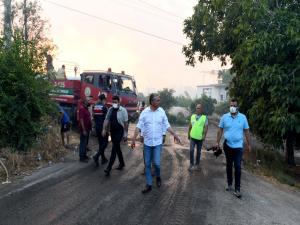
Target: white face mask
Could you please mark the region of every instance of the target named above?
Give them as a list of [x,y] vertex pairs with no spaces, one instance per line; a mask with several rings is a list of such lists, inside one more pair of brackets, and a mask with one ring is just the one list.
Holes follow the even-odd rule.
[[112,106],[112,107],[116,109],[120,106],[116,103],[113,103]]
[[237,111],[237,107],[233,106],[230,106],[230,113],[236,113]]

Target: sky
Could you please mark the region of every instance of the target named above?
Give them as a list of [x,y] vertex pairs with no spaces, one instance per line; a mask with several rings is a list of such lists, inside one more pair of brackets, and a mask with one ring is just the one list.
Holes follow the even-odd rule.
[[[120,72],[124,70],[127,74],[134,76],[138,87],[138,91],[147,94],[166,88],[174,88],[176,95],[183,94],[185,90],[194,98],[196,94],[196,86],[216,83],[216,76],[211,74],[210,71],[223,69],[220,62],[216,60],[209,62],[197,63],[196,67],[186,66],[185,57],[182,52],[182,44],[188,43],[183,32],[183,20],[192,15],[197,0],[87,0],[40,0],[43,11],[43,17],[48,20],[51,28],[49,33],[58,49],[54,61],[54,66],[58,69],[62,64],[66,64],[69,78],[73,76],[72,69],[75,64],[79,65],[80,71],[87,70],[106,70],[111,67],[113,72]],[[53,2],[90,15],[88,16],[53,4]],[[151,36],[122,27],[124,26],[151,34]],[[119,26],[106,22],[100,19],[123,25]],[[153,37],[154,35],[171,41],[167,41]]]

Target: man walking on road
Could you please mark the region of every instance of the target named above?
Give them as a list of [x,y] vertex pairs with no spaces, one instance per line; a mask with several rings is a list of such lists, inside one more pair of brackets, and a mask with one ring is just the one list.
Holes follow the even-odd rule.
[[142,133],[144,140],[144,151],[146,170],[146,177],[147,183],[146,188],[141,192],[144,194],[150,192],[152,189],[151,161],[153,160],[154,162],[156,181],[157,187],[161,187],[160,165],[161,151],[162,149],[163,137],[167,130],[174,136],[174,140],[181,142],[178,136],[172,129],[169,124],[168,119],[164,110],[160,106],[160,99],[159,95],[155,94],[151,94],[149,100],[150,106],[143,110],[141,114],[132,139],[131,148],[134,149],[135,147],[135,141],[138,135],[142,129]]
[[241,163],[243,152],[243,134],[245,134],[247,145],[248,150],[251,151],[250,140],[250,135],[248,122],[246,116],[238,111],[238,104],[236,99],[232,99],[230,103],[230,112],[222,116],[219,125],[219,129],[217,135],[217,146],[220,147],[220,140],[224,131],[224,141],[223,148],[225,153],[226,159],[226,165],[227,179],[228,187],[225,189],[228,191],[232,191],[232,185],[233,181],[232,174],[232,168],[234,163],[235,174],[234,172],[235,178],[235,189],[234,193],[239,199],[241,196],[240,190],[241,176]]
[[108,127],[110,127],[110,132],[112,143],[112,150],[111,155],[108,166],[107,167],[104,171],[107,177],[108,176],[109,176],[117,154],[119,161],[119,166],[115,169],[120,170],[122,170],[125,165],[121,149],[120,144],[122,140],[127,141],[128,119],[128,115],[127,111],[124,107],[120,106],[120,100],[119,96],[113,96],[113,104],[111,108],[109,110],[106,116],[106,118],[104,124],[104,128],[102,134],[103,138],[104,137],[106,136],[108,131]]
[[79,158],[80,162],[88,162],[88,158],[86,154],[87,150],[87,146],[89,137],[89,134],[92,128],[91,117],[89,110],[88,111],[89,104],[87,100],[84,100],[82,105],[79,110],[79,121],[80,137],[80,141]]
[[107,112],[106,101],[106,97],[103,93],[99,95],[99,100],[95,105],[93,109],[93,113],[95,124],[97,137],[98,137],[99,148],[97,153],[93,156],[93,159],[97,167],[99,166],[99,158],[101,155],[101,164],[105,164],[108,161],[105,156],[104,152],[108,144],[108,135],[102,136],[103,125],[104,123]]
[[[201,104],[197,104],[196,109],[196,114],[192,114],[189,126],[188,138],[190,141],[190,165],[189,170],[191,171],[195,169],[199,169],[200,160],[201,156],[201,151],[203,143],[204,139],[205,140],[208,128],[208,120],[206,115],[203,115],[203,111],[202,106]],[[195,144],[197,148],[196,161],[196,165],[194,162],[194,154]]]

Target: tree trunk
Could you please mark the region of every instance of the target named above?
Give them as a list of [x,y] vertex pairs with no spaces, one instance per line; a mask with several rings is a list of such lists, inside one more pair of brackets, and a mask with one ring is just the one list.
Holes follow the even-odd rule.
[[11,4],[11,0],[4,0],[4,43],[6,47],[10,46],[12,38],[12,19]]
[[24,26],[23,24],[24,28],[24,39],[27,43],[28,39],[28,12],[29,10],[27,6],[27,0],[23,0],[23,10],[24,22]]
[[294,151],[294,139],[295,137],[293,132],[289,132],[287,133],[286,144],[286,156],[285,154],[286,163],[291,166],[295,166]]

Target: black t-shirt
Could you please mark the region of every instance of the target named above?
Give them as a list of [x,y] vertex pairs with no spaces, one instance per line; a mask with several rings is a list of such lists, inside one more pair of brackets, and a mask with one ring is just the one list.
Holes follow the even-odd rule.
[[120,125],[117,119],[117,113],[119,109],[112,109],[110,117],[110,126],[111,132],[121,132],[119,133],[123,132],[123,128],[121,124]]

